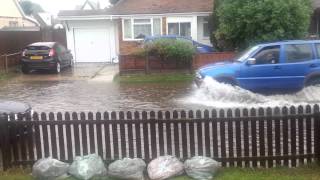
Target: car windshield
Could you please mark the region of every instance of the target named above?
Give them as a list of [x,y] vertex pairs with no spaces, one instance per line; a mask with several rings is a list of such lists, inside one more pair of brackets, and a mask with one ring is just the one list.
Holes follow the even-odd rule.
[[251,47],[240,53],[236,56],[235,60],[238,62],[242,62],[246,60],[253,52],[257,50],[260,46],[253,46],[255,47]]
[[51,47],[43,46],[29,46],[25,49],[30,50],[49,50],[50,48]]

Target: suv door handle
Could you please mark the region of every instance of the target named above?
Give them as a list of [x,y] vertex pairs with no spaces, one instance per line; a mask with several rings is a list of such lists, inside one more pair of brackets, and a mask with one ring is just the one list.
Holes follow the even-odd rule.
[[281,67],[279,66],[274,66],[274,69],[281,69]]
[[317,65],[315,64],[311,64],[310,67],[313,68],[317,67]]

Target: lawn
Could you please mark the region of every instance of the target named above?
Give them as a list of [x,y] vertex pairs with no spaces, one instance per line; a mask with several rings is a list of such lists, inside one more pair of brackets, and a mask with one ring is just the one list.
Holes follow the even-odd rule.
[[[231,168],[221,169],[218,173],[214,180],[320,180],[320,166],[316,165],[308,165],[310,166],[305,166],[298,168],[285,168],[263,169],[255,169],[243,168],[245,169],[237,168]],[[26,170],[9,170],[8,172],[4,172],[0,173],[0,180],[32,180],[32,178],[29,174],[30,171]],[[185,176],[174,178],[170,180],[193,180]],[[98,178],[95,180],[111,180],[113,179],[107,178]],[[74,180],[74,178],[68,178],[65,180]]]
[[125,83],[161,83],[180,82],[192,82],[194,78],[194,75],[189,73],[155,73],[151,74],[147,74],[149,75],[144,74],[140,74],[120,75],[115,76],[114,81],[114,82]]

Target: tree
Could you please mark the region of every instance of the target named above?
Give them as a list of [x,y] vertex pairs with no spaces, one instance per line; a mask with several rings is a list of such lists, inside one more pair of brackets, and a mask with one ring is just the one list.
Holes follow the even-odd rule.
[[120,0],[109,0],[112,5],[114,5]]
[[260,42],[284,40],[294,39],[298,39],[306,37],[312,11],[310,0],[223,0],[217,10],[218,24],[219,22],[218,28],[214,33],[213,43],[221,49],[223,50],[238,49],[243,49],[249,46]]
[[22,0],[24,1],[20,1],[20,4],[25,14],[29,16],[35,13],[44,12],[43,8],[38,4],[36,3],[34,3],[28,0]]

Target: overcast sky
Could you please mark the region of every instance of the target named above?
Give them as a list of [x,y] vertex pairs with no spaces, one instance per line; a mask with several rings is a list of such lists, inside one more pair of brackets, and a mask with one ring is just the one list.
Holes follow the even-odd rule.
[[[51,13],[55,15],[60,11],[58,10],[73,10],[78,5],[83,5],[86,0],[30,0],[41,5],[44,10]],[[91,0],[94,2],[100,2],[101,7],[105,7],[109,4],[109,0]]]

